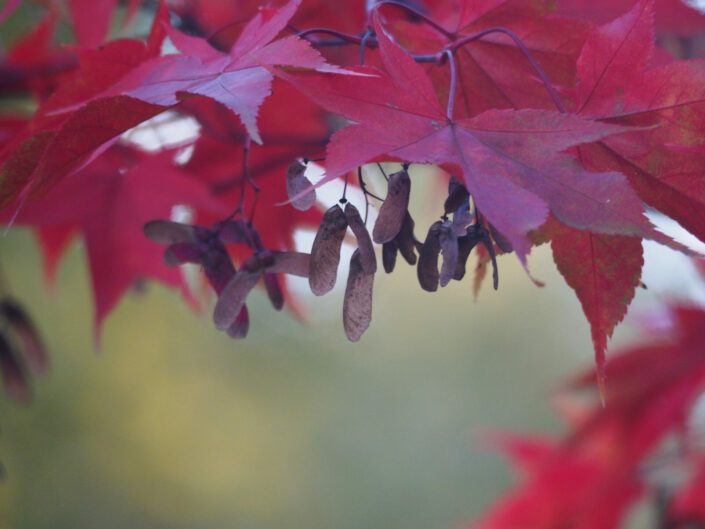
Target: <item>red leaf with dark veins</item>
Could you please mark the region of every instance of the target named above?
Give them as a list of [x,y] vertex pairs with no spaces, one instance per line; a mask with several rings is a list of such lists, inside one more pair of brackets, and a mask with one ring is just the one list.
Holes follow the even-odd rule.
[[0,169],[0,181],[3,185],[3,192],[0,198],[0,209],[19,197],[23,200],[16,206],[21,207],[25,200],[45,193],[65,176],[83,167],[117,140],[122,133],[163,111],[164,107],[150,104],[124,96],[97,99],[76,111],[55,132],[42,132],[31,137],[22,144],[3,165]]
[[[644,216],[640,202],[622,175],[615,173],[588,173],[572,157],[557,153],[580,143],[595,141],[625,129],[556,112],[540,110],[492,110],[475,117],[458,120],[449,119],[439,103],[430,81],[421,67],[402,50],[391,42],[379,27],[377,33],[386,74],[377,73],[377,77],[334,76],[317,73],[277,73],[319,104],[356,122],[336,132],[331,138],[326,165],[327,174],[320,184],[370,161],[396,159],[411,162],[439,164],[450,172],[461,175],[478,208],[498,230],[506,236],[523,262],[530,248],[526,233],[542,224],[547,217],[549,209],[564,223],[576,228],[615,234],[623,234],[667,240],[652,229]],[[358,71],[373,75],[377,70],[367,68]],[[415,86],[415,91],[407,91],[407,86]]]
[[591,334],[595,350],[598,379],[602,394],[604,394],[605,370],[605,354],[607,342],[617,324],[622,320],[633,297],[640,278],[643,261],[641,240],[636,237],[597,234],[576,230],[564,226],[553,235],[551,243],[554,259],[558,269],[568,284],[576,293],[591,327]]
[[618,115],[624,111],[625,103],[622,99],[629,94],[628,87],[641,75],[649,63],[653,49],[653,0],[641,0],[632,10],[623,16],[595,30],[588,38],[577,62],[578,72],[578,80],[576,95],[578,103],[577,112],[585,117],[601,117]]
[[291,0],[281,9],[263,9],[248,24],[228,54],[222,53],[209,45],[206,40],[182,35],[174,31],[170,33],[171,39],[183,54],[162,57],[145,64],[133,75],[126,78],[113,89],[154,104],[173,105],[179,102],[183,94],[202,95],[220,102],[238,115],[253,140],[258,143],[263,143],[256,123],[259,107],[270,93],[273,76],[263,65],[276,65],[327,71],[345,72],[336,66],[328,65],[323,57],[305,41],[294,37],[287,37],[270,43],[286,25],[298,6],[301,0]]
[[[448,1],[442,2],[428,2],[428,16],[456,36],[456,40],[492,28],[502,28],[514,32],[554,85],[568,96],[575,79],[575,61],[588,33],[589,25],[579,21],[550,15],[555,3],[544,0],[501,0],[489,2]],[[459,88],[456,94],[456,111],[459,117],[470,117],[492,108],[556,108],[549,93],[526,57],[508,35],[496,32],[464,45],[456,54]],[[449,43],[448,38],[429,26],[404,16],[394,16],[395,7],[389,6],[381,9],[386,27],[400,45],[412,53],[423,54],[436,53]],[[444,99],[448,97],[449,67],[439,68],[430,63],[426,68],[439,95]]]
[[[594,170],[617,170],[623,172],[644,202],[674,219],[701,240],[705,240],[705,186],[702,176],[705,153],[691,152],[686,147],[705,143],[705,60],[675,62],[644,73],[643,69],[653,48],[652,1],[641,0],[632,10],[615,21],[599,28],[590,36],[578,62],[580,79],[577,104],[581,115],[626,125],[646,125],[654,128],[604,139],[594,145],[579,147],[581,158],[587,167]],[[686,148],[669,148],[669,144]]]
[[187,292],[178,269],[164,266],[162,259],[163,249],[146,238],[142,230],[144,223],[155,218],[169,218],[173,205],[184,204],[222,216],[227,214],[228,208],[210,194],[208,187],[172,165],[174,152],[166,151],[157,155],[144,153],[123,147],[114,147],[85,168],[63,181],[42,199],[28,204],[21,210],[17,218],[18,223],[59,230],[68,224],[76,225],[84,237],[94,291],[96,335],[104,318],[115,305],[127,288],[140,278],[153,278],[173,286],[181,286],[183,291]]

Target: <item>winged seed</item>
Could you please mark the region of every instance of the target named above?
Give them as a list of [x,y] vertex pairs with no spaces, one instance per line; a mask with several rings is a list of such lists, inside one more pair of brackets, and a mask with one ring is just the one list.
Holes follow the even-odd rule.
[[438,240],[441,251],[443,255],[443,261],[439,277],[441,286],[444,287],[448,284],[455,274],[459,257],[459,251],[458,238],[450,221],[446,221],[441,226],[439,233]]
[[358,244],[358,248],[360,252],[360,259],[364,272],[374,274],[377,269],[376,257],[371,238],[357,208],[349,202],[345,205],[345,214],[347,222],[356,238]]
[[[289,166],[286,173],[286,182],[287,194],[294,208],[304,211],[309,209],[315,202],[316,198],[316,194],[311,182],[305,175],[306,166],[298,161],[294,161]],[[310,191],[297,198],[294,197],[307,190]]]
[[385,243],[384,242],[382,249],[382,257],[383,267],[386,273],[391,273],[394,269],[396,261],[398,248],[397,244],[395,240]]
[[419,253],[417,272],[420,285],[425,290],[432,292],[437,291],[439,280],[438,259],[441,248],[439,242],[439,238],[442,222],[437,221],[431,225],[424,243]]
[[365,273],[362,265],[360,252],[357,248],[351,257],[349,273],[343,303],[343,323],[346,335],[350,341],[357,342],[371,323],[372,301],[374,273]]
[[197,237],[195,228],[191,225],[165,220],[153,220],[146,223],[143,227],[143,231],[146,237],[159,244],[172,244],[182,242],[197,242]]
[[411,182],[406,170],[401,170],[389,176],[387,195],[379,210],[378,216],[373,229],[373,241],[379,244],[388,242],[394,238],[400,231],[404,217],[408,207]]
[[221,293],[214,309],[213,319],[216,327],[220,330],[227,330],[236,320],[245,303],[246,298],[249,293],[254,287],[261,276],[261,272],[252,272],[242,267],[232,278],[227,284]]
[[340,259],[340,251],[347,227],[347,219],[341,208],[336,204],[327,210],[323,217],[312,246],[311,252],[309,274],[309,284],[314,295],[320,296],[330,291],[336,283],[337,270]]
[[310,254],[298,252],[284,252],[272,251],[273,257],[273,264],[266,269],[273,273],[282,273],[304,277],[308,277],[310,268]]

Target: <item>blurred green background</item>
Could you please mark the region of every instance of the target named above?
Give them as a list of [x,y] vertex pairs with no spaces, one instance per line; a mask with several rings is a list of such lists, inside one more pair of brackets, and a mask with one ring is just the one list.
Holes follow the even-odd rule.
[[[52,356],[50,374],[35,381],[33,404],[24,407],[0,397],[0,458],[6,473],[0,484],[0,529],[188,528],[289,529],[423,529],[456,527],[477,515],[513,481],[503,461],[479,442],[479,433],[488,428],[558,432],[561,425],[549,405],[550,390],[575,369],[593,366],[589,331],[578,301],[554,268],[548,247],[535,248],[530,260],[533,275],[547,284],[541,290],[531,282],[513,255],[500,258],[500,290],[495,293],[487,282],[474,302],[469,277],[432,295],[419,289],[414,269],[400,262],[393,276],[377,275],[372,325],[357,345],[346,342],[341,320],[343,278],[334,292],[322,298],[301,298],[310,309],[309,323],[301,323],[285,311],[276,314],[259,290],[250,297],[251,328],[248,339],[235,342],[213,328],[208,307],[198,316],[172,291],[153,283],[126,296],[104,324],[100,352],[93,347],[92,303],[83,247],[77,242],[62,263],[55,291],[50,294],[41,279],[41,257],[30,231],[16,227],[0,240],[0,267],[16,298],[24,304],[39,327]],[[695,281],[681,260],[660,263],[645,279],[651,290],[638,292],[636,305],[659,301],[660,278],[686,293]],[[3,41],[28,28],[4,25]],[[432,219],[417,220],[418,236]],[[622,326],[618,331],[623,340],[630,330]],[[675,255],[656,248],[658,255]]]
[[511,480],[502,459],[479,444],[478,435],[486,427],[556,431],[559,424],[548,404],[549,389],[576,367],[591,365],[589,332],[577,301],[556,272],[546,247],[535,250],[530,261],[534,275],[548,284],[542,290],[533,285],[512,255],[500,258],[500,290],[495,293],[487,282],[474,303],[469,278],[432,294],[420,291],[413,269],[402,263],[391,277],[381,273],[376,279],[373,324],[358,344],[347,343],[341,324],[342,285],[324,298],[302,298],[310,308],[310,322],[304,325],[285,312],[274,313],[261,291],[250,296],[251,327],[248,339],[235,342],[213,328],[208,313],[195,315],[177,293],[154,283],[125,297],[105,322],[100,352],[94,351],[92,339],[92,304],[82,245],[77,242],[61,265],[56,290],[50,296],[41,280],[41,258],[31,233],[19,227],[0,240],[0,263],[11,288],[37,321],[51,353],[52,371],[34,384],[34,402],[26,408],[0,399],[0,458],[7,470],[0,487],[0,527],[16,529],[121,527],[184,528],[434,528],[455,526],[480,512]]

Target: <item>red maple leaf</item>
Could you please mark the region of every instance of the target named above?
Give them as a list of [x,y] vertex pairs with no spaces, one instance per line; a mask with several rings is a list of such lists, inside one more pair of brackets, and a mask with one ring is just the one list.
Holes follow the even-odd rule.
[[[417,18],[410,20],[407,12],[391,5],[381,8],[385,27],[406,50],[415,54],[435,54],[447,44],[487,32],[482,38],[468,42],[458,49],[455,57],[460,90],[456,92],[455,109],[458,117],[470,117],[492,108],[555,108],[553,100],[523,50],[527,52],[554,85],[568,88],[573,86],[575,75],[575,62],[588,33],[589,25],[574,19],[551,16],[556,3],[548,1],[512,1],[468,2],[460,0],[443,2],[426,2],[425,15],[440,27],[441,31]],[[426,68],[440,97],[445,100],[449,94],[450,77],[448,68],[436,68],[432,61]],[[517,45],[516,37],[523,49]]]
[[256,123],[258,109],[270,92],[273,75],[262,65],[281,65],[325,71],[345,72],[337,67],[326,63],[325,59],[304,40],[294,37],[288,37],[272,42],[286,25],[302,0],[292,0],[279,9],[262,9],[246,26],[228,53],[222,53],[211,46],[206,39],[188,36],[169,28],[169,36],[181,54],[164,56],[144,63],[110,90],[110,94],[123,93],[150,103],[169,106],[179,103],[185,94],[206,96],[220,102],[238,115],[252,139],[258,143],[262,142]]
[[[477,207],[500,232],[506,236],[523,262],[531,246],[526,236],[527,231],[538,227],[546,220],[549,208],[560,221],[572,227],[606,233],[616,233],[668,240],[652,230],[644,216],[641,205],[622,175],[615,173],[587,173],[572,157],[557,153],[580,143],[592,141],[625,130],[570,115],[542,110],[491,110],[473,118],[455,119],[442,109],[429,78],[418,64],[376,27],[385,73],[369,68],[357,70],[371,77],[334,76],[317,73],[277,73],[319,104],[356,122],[336,132],[331,138],[326,163],[327,175],[319,184],[373,160],[396,159],[411,162],[438,164],[450,172],[461,175]],[[414,85],[413,93],[405,89]]]
[[178,269],[165,267],[162,258],[163,250],[144,237],[142,227],[146,222],[158,217],[169,219],[173,205],[183,204],[224,216],[228,213],[228,208],[211,194],[209,188],[173,165],[174,151],[165,151],[157,155],[145,153],[119,145],[109,150],[84,169],[65,179],[41,200],[26,205],[17,216],[17,222],[42,228],[42,239],[45,243],[48,261],[53,262],[64,248],[72,232],[76,230],[83,235],[87,251],[95,300],[96,338],[102,320],[117,302],[127,288],[140,278],[153,278],[173,286],[184,286]]
[[[705,159],[702,153],[670,149],[665,144],[695,142],[702,134],[702,108],[705,96],[702,83],[705,75],[705,62],[674,63],[643,73],[650,60],[653,47],[653,0],[641,0],[627,14],[594,30],[588,38],[577,62],[579,83],[576,89],[576,108],[579,115],[626,125],[645,125],[649,128],[603,139],[598,143],[578,147],[578,155],[588,168],[601,171],[616,170],[625,174],[643,201],[676,220],[699,237],[705,237],[705,192],[700,169]],[[591,326],[600,384],[604,384],[604,362],[607,339],[626,313],[641,275],[642,251],[638,240],[617,236],[580,232],[565,227],[560,229],[552,244],[554,258],[567,282],[576,292]]]

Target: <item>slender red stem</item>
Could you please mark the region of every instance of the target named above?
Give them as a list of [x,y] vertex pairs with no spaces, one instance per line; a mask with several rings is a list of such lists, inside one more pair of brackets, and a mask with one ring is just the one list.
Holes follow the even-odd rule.
[[[300,38],[306,38],[310,35],[318,33],[321,33],[336,37],[346,43],[361,45],[363,42],[364,37],[361,37],[345,33],[335,30],[327,28],[309,28],[294,35]],[[364,40],[366,46],[372,48],[377,48],[377,41],[373,38],[369,38]]]
[[[375,5],[373,11],[376,10],[385,5],[390,5],[398,7],[406,11],[412,15],[419,18],[425,23],[446,37],[450,40],[454,40],[457,38],[455,34],[447,30],[421,12],[406,4],[397,0],[382,0]],[[368,19],[368,25],[371,25],[371,21]],[[372,11],[370,13],[371,16]]]
[[561,113],[568,113],[566,109],[544,71],[540,67],[529,51],[524,45],[515,33],[508,29],[501,27],[493,27],[459,39],[451,43],[444,48],[444,52],[448,50],[455,51],[466,44],[479,39],[491,33],[502,33],[510,37],[525,56],[545,86],[556,106]]
[[447,107],[447,118],[452,122],[457,81],[457,71],[454,56],[454,52],[451,50],[447,50],[443,53],[447,56],[451,74],[448,100]]

